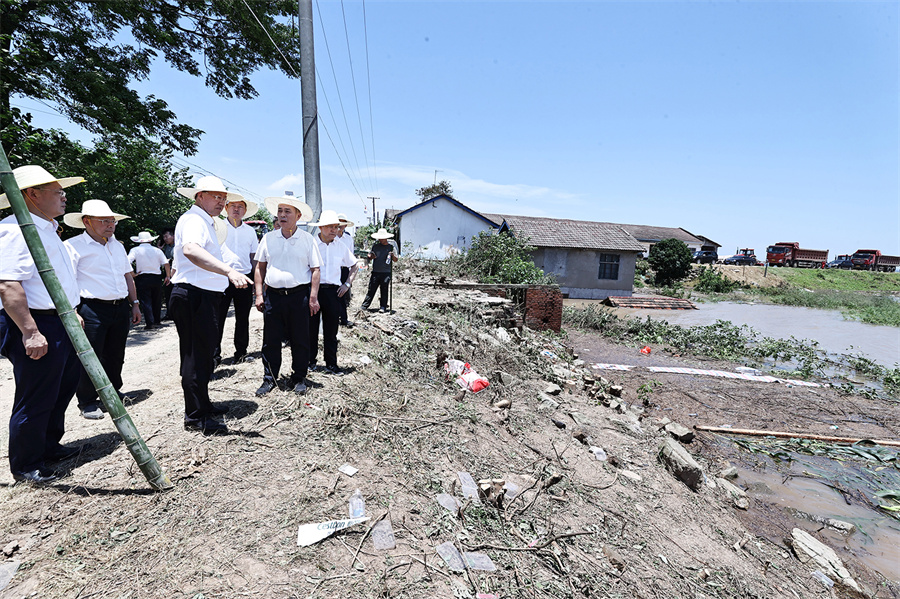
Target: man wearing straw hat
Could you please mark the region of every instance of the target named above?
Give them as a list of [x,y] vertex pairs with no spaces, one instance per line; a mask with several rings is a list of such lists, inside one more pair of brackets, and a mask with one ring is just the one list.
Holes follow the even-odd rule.
[[208,386],[214,367],[214,354],[218,336],[218,310],[225,290],[231,282],[239,288],[252,284],[251,280],[223,262],[215,221],[224,208],[226,199],[242,199],[242,195],[227,191],[218,177],[206,176],[199,179],[194,188],[178,188],[178,193],[193,200],[195,204],[178,219],[175,232],[174,274],[170,310],[178,332],[181,363],[180,371],[185,402],[184,428],[208,435],[227,432],[227,425],[215,420],[214,416],[226,413],[228,408],[213,405],[209,397]]
[[[343,296],[348,293],[357,273],[356,259],[346,245],[335,238],[342,225],[338,215],[333,210],[323,210],[319,222],[310,224],[319,228],[319,233],[314,237],[316,246],[322,260],[318,298],[321,310],[311,316],[309,333],[310,353],[310,368],[315,370],[318,351],[318,336],[320,319],[322,323],[323,338],[324,372],[339,376],[344,374],[337,362],[337,335],[343,302]],[[346,281],[341,280],[341,268],[349,268],[349,274]]]
[[371,271],[367,294],[363,301],[361,309],[366,311],[374,298],[376,291],[380,289],[380,312],[386,312],[388,307],[388,286],[391,280],[392,268],[392,263],[398,260],[394,242],[390,240],[394,236],[382,227],[377,232],[372,234],[371,238],[377,241],[372,246],[368,255],[370,259]]
[[[16,385],[9,427],[9,461],[14,480],[45,484],[58,477],[47,465],[77,454],[81,450],[59,444],[64,432],[65,411],[78,385],[81,365],[49,293],[45,287],[14,215],[0,220],[0,353],[11,361]],[[15,169],[13,173],[49,259],[64,292],[73,307],[79,303],[79,289],[71,259],[57,232],[58,225],[54,218],[65,214],[66,188],[84,181],[81,177],[56,178],[40,166],[29,165]],[[0,196],[0,210],[11,206],[6,193]]]
[[[225,241],[222,245],[222,251],[224,262],[239,272],[251,278],[258,245],[258,240],[255,230],[243,222],[244,216],[251,216],[258,211],[258,204],[244,199],[227,201],[223,214],[227,217],[227,233]],[[249,342],[249,316],[253,303],[253,286],[238,288],[229,283],[219,309],[219,334],[215,355],[216,363],[221,362],[221,344],[228,310],[233,301],[235,320],[234,342],[235,352],[231,363],[237,363],[246,359]]]
[[294,196],[266,197],[266,209],[279,221],[280,229],[266,234],[259,247],[255,272],[256,306],[264,315],[264,326],[262,352],[264,372],[263,383],[255,393],[260,396],[272,391],[276,386],[282,360],[282,341],[286,336],[290,343],[292,359],[290,383],[294,392],[302,395],[307,391],[306,376],[308,371],[310,351],[309,340],[310,316],[319,311],[318,301],[321,259],[312,236],[298,228],[298,222],[312,220],[312,209]]
[[[144,316],[146,329],[150,330],[161,326],[161,311],[163,295],[163,286],[170,284],[171,272],[171,267],[168,260],[162,250],[151,244],[158,238],[146,231],[142,231],[136,236],[130,237],[131,241],[137,244],[128,254],[128,260],[135,265],[136,274],[135,281],[140,308]],[[161,273],[161,268],[165,269],[165,279]]]
[[[138,324],[141,319],[132,269],[123,246],[114,236],[117,222],[130,217],[113,212],[104,200],[91,199],[84,202],[81,211],[64,215],[64,222],[71,227],[85,230],[82,234],[69,239],[65,243],[75,269],[81,299],[78,311],[84,322],[83,328],[86,336],[113,386],[122,398],[122,371],[125,355],[125,350],[130,324]],[[103,408],[94,385],[86,371],[82,368],[76,395],[81,414],[85,419],[95,420],[104,418]]]
[[[355,226],[353,222],[349,220],[345,214],[341,213],[337,215],[341,224],[337,235],[335,239],[340,242],[344,243],[350,251],[351,255],[356,256],[354,252],[355,248],[353,236],[346,232],[346,228]],[[352,291],[348,288],[346,293],[342,296],[340,322],[340,326],[352,327],[353,323],[348,318],[348,311],[352,295]],[[346,267],[341,267],[341,284],[348,281],[350,269]]]

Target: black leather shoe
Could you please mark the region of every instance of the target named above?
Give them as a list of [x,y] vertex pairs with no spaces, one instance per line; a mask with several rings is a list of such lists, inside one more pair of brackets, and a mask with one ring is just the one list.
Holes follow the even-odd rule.
[[22,473],[13,473],[13,477],[16,482],[30,482],[34,484],[45,484],[56,480],[60,477],[56,473],[42,468]]
[[293,391],[299,395],[302,395],[306,393],[308,389],[307,385],[303,382],[299,382],[294,386]]
[[245,353],[235,353],[232,359],[232,364],[236,364],[247,361],[247,354]]
[[273,390],[276,386],[274,381],[266,379],[260,387],[255,392],[257,396],[261,396],[266,394]]
[[336,376],[343,376],[346,372],[337,366],[335,365],[333,366],[326,366],[323,370],[324,373]]
[[230,410],[229,406],[223,405],[218,405],[212,404],[211,412],[214,414],[221,415],[227,414]]
[[311,372],[317,372],[322,370],[322,366],[321,366],[314,362],[311,362],[308,367],[308,371]]
[[79,455],[86,446],[75,447],[60,445],[46,452],[44,457],[46,462],[59,462]]
[[215,420],[207,418],[202,420],[184,420],[184,426],[185,430],[194,431],[198,431],[207,436],[227,433],[228,429],[226,425]]

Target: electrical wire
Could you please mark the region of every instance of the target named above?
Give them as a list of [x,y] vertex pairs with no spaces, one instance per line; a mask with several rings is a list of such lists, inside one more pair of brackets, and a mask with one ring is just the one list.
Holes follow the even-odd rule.
[[379,188],[378,184],[376,155],[375,151],[374,118],[372,108],[371,79],[370,72],[366,13],[365,0],[362,0],[363,20],[364,37],[366,57],[366,66],[368,97],[370,128],[370,135],[372,146],[372,152],[373,156],[372,163],[372,167],[376,192],[377,194]]
[[367,171],[369,175],[369,181],[372,185],[371,172],[368,166],[368,158],[366,148],[365,139],[363,131],[361,115],[353,65],[352,56],[349,38],[349,31],[348,29],[344,4],[344,0],[341,0],[341,8],[348,54],[348,59],[354,96],[363,151],[365,164],[367,165]]

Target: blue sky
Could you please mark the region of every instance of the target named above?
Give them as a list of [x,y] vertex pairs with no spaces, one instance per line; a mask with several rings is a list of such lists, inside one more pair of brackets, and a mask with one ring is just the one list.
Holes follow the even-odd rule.
[[[870,246],[900,256],[900,60],[900,2],[390,2],[366,1],[364,31],[362,2],[314,1],[318,76],[323,204],[363,223],[371,214],[369,196],[378,196],[377,209],[409,207],[416,202],[415,189],[445,178],[451,182],[457,199],[478,211],[681,227],[721,243],[723,256],[748,245],[763,254],[766,244],[798,240],[804,248],[829,249],[832,256]],[[198,154],[186,159],[258,196],[278,195],[287,188],[303,194],[300,82],[268,71],[253,77],[260,96],[252,101],[222,100],[195,78],[159,66],[137,89],[164,98],[182,121],[205,130]],[[67,128],[63,119],[37,112],[36,125]],[[356,84],[354,93],[348,58],[348,37]]]

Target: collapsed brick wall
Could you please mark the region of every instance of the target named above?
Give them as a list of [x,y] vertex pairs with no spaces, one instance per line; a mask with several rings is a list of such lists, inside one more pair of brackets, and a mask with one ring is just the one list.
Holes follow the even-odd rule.
[[562,311],[562,293],[558,287],[544,286],[528,286],[525,291],[524,316],[524,325],[534,330],[551,330],[558,333],[561,329]]

